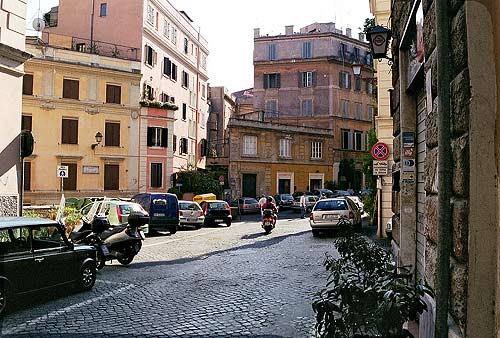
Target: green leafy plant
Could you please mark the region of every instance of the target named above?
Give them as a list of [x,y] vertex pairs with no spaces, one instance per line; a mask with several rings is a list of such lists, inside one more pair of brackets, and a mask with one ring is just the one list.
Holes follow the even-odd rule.
[[174,111],[179,109],[178,106],[172,103],[168,102],[162,102],[155,100],[141,99],[139,102],[140,105],[144,107],[150,107],[164,109],[170,110],[174,110]]
[[434,298],[433,290],[427,285],[420,283],[413,284],[412,275],[407,268],[397,267],[393,262],[392,255],[366,238],[349,230],[344,236],[334,239],[340,256],[335,257],[327,253],[324,265],[329,274],[326,287],[317,293],[312,305],[316,316],[316,336],[324,338],[342,338],[367,337],[389,338],[412,337],[410,333],[403,329],[403,324],[408,321],[417,319],[418,315],[427,310],[426,304],[422,298],[426,293]]

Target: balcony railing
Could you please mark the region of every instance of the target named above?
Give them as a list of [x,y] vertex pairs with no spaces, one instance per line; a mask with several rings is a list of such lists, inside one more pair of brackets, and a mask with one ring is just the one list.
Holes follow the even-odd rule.
[[92,41],[88,39],[63,35],[47,32],[42,32],[42,40],[45,45],[55,47],[76,51],[84,53],[95,54],[102,56],[112,57],[126,60],[139,61],[139,56],[140,57],[138,48],[134,47],[120,45],[96,40]]

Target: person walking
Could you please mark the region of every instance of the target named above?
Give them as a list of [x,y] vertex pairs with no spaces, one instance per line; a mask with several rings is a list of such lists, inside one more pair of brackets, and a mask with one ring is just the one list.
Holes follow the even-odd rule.
[[304,191],[302,195],[300,198],[300,205],[301,215],[301,219],[303,219],[305,218],[306,208],[306,195]]
[[262,194],[261,197],[258,202],[258,205],[260,209],[261,213],[261,219],[263,216],[263,212],[264,206],[267,202],[267,200],[266,195]]

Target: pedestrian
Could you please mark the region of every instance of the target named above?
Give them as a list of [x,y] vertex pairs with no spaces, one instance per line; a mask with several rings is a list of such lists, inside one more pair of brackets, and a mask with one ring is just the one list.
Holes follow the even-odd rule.
[[267,202],[267,200],[266,195],[262,194],[261,197],[258,202],[258,205],[261,212],[261,219],[263,216],[263,210],[264,206]]
[[301,215],[301,219],[303,219],[305,218],[306,210],[306,195],[304,191],[302,195],[300,198],[300,203]]

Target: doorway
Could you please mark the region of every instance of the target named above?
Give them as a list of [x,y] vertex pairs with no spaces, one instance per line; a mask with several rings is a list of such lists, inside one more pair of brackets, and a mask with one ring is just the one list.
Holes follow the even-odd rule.
[[243,174],[242,179],[242,197],[256,197],[256,179],[257,175],[255,174]]

